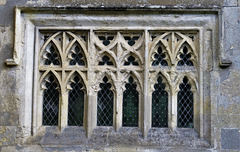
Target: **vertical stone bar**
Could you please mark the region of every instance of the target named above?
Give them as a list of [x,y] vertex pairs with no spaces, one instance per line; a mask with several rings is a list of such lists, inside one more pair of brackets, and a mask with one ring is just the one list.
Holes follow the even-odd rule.
[[94,71],[92,69],[92,62],[89,61],[92,59],[93,59],[93,51],[91,51],[94,44],[93,40],[94,38],[94,34],[92,29],[90,29],[89,38],[88,37],[89,42],[88,47],[89,56],[88,63],[88,73],[87,78],[89,83],[88,92],[89,92],[88,97],[86,113],[87,113],[86,118],[87,116],[86,122],[87,120],[86,127],[86,132],[87,138],[90,138],[93,130],[96,125],[96,109],[97,111],[96,104],[95,105],[94,107],[94,103],[96,103],[96,96],[95,98],[94,96],[94,91],[92,87],[93,83],[92,82],[94,74]]
[[60,107],[59,111],[60,109],[59,113],[60,112],[59,118],[60,130],[62,131],[68,124],[68,94],[67,90],[62,90],[62,94],[60,98],[60,102],[59,109]]
[[[116,110],[116,123],[115,128],[116,126],[116,131],[118,132],[122,125],[122,105],[123,107],[122,103],[123,97],[122,93],[123,91],[120,86],[119,88],[118,86],[116,93],[116,99],[115,97],[116,101],[116,106],[115,104]],[[119,82],[118,85],[119,86]]]
[[148,30],[146,30],[144,31],[145,45],[145,53],[144,74],[144,85],[143,102],[142,100],[143,106],[143,134],[144,138],[147,138],[148,132],[151,127],[151,99],[149,98],[148,91],[148,81],[149,67],[148,58],[149,46],[148,48],[149,42],[149,35]]
[[[116,109],[115,108],[116,112],[116,116],[115,119],[116,117],[115,123],[116,121],[115,128],[117,133],[122,126],[122,114],[123,98],[123,92],[122,85],[124,85],[122,81],[121,80],[122,78],[120,70],[121,63],[120,60],[115,61],[117,62],[116,64],[117,70],[117,74],[116,91],[116,99],[115,97],[116,101],[116,107],[115,105]],[[117,45],[117,57],[119,58],[121,55],[121,49],[120,51],[121,47],[119,43]],[[118,31],[117,36],[118,37],[120,37],[120,33]]]
[[172,109],[171,118],[172,119],[171,122],[171,128],[174,132],[176,130],[177,126],[177,96],[178,92],[173,90],[172,90],[171,105]]
[[[203,105],[204,107],[203,102],[203,44],[202,46],[203,42],[203,30],[200,30],[199,33],[199,61],[200,62],[199,65],[199,97],[200,103],[199,107],[200,107],[199,111],[200,116],[199,120],[197,119],[198,122],[200,122],[199,133],[201,138],[203,138]],[[194,102],[197,102],[196,98],[195,99],[194,97]],[[193,96],[195,97],[197,95]]]

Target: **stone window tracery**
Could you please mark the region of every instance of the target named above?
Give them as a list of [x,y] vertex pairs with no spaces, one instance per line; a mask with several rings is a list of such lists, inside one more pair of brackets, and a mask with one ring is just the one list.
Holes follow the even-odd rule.
[[[92,130],[98,126],[113,127],[118,131],[120,127],[138,127],[143,128],[144,123],[150,123],[149,127],[146,132],[152,127],[168,127],[174,130],[178,127],[181,128],[194,128],[198,122],[194,117],[194,105],[197,100],[198,93],[197,91],[199,79],[198,74],[199,71],[198,66],[199,55],[198,48],[198,31],[174,31],[122,30],[76,30],[70,31],[66,30],[57,32],[41,31],[42,35],[38,69],[40,81],[45,83],[45,89],[42,94],[43,86],[40,90],[39,104],[43,105],[41,123],[38,121],[38,126],[45,125],[57,125],[61,128],[68,126],[82,126],[91,134]],[[54,102],[59,109],[54,111],[53,119],[57,119],[55,123],[44,122],[49,120],[45,115],[52,115],[52,112],[46,112],[46,99],[52,101],[48,99],[46,91],[50,88],[55,89],[54,96]],[[146,116],[146,112],[148,109],[152,113]]]

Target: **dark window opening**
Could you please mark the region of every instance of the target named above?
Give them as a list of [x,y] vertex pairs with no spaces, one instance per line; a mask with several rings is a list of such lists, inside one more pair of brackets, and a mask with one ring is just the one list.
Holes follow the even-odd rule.
[[99,36],[99,38],[105,46],[108,46],[111,42],[112,39],[113,41],[114,36]]
[[100,126],[113,126],[113,109],[114,95],[112,91],[110,90],[111,88],[111,83],[108,83],[108,78],[105,76],[103,79],[103,83],[100,83],[100,87],[101,89],[102,90],[98,91],[97,106],[97,125]]
[[162,65],[163,66],[168,66],[168,64],[166,60],[165,61],[166,55],[163,53],[162,48],[163,47],[159,46],[158,49],[157,53],[154,55],[154,59],[156,59],[152,62],[152,66]]
[[124,61],[124,65],[131,65],[138,66],[139,65],[138,62],[137,63],[135,57],[131,56],[130,55],[125,63]]
[[128,36],[124,36],[124,38],[128,43],[130,46],[133,46],[139,38],[139,36],[134,36],[132,37]]
[[185,46],[184,45],[183,51],[184,52],[180,54],[180,56],[181,60],[178,62],[178,66],[182,66],[186,65],[189,66],[193,66],[193,62],[191,60],[191,56],[190,52],[189,52],[187,47]]
[[44,61],[45,65],[49,65],[51,64],[56,65],[60,65],[61,61],[60,60],[60,56],[58,51],[52,43],[49,49],[46,49],[46,57],[44,57],[45,61],[45,63]]
[[125,85],[126,89],[123,94],[123,119],[122,124],[123,126],[132,127],[137,127],[138,125],[138,111],[139,97],[138,93],[136,89],[137,85],[134,83],[133,79],[130,75],[129,82]]
[[69,91],[68,104],[68,125],[71,126],[83,126],[84,114],[84,96],[83,85],[81,80],[79,76],[75,76],[73,80],[71,82],[70,87],[71,85],[71,90]]
[[99,65],[107,65],[112,66],[113,64],[113,62],[109,60],[111,59],[109,57],[105,55],[105,56],[102,57],[102,61],[99,62]]
[[71,59],[69,64],[72,65],[77,65],[75,64],[81,65],[85,65],[85,63],[83,59],[84,58],[84,54],[82,48],[78,45],[77,44],[73,50],[71,50]]
[[178,94],[178,127],[181,128],[192,128],[194,127],[193,120],[193,93],[191,91],[191,86],[188,81],[188,78],[184,76],[183,83],[180,84],[180,90]]
[[59,105],[59,95],[58,84],[54,76],[50,75],[46,80],[45,85],[46,88],[43,93],[43,109],[42,120],[42,124],[45,125],[53,126],[58,125],[58,121]]
[[165,90],[165,85],[162,81],[162,79],[163,78],[159,77],[156,84],[154,86],[155,90],[152,94],[152,127],[168,127],[168,94]]

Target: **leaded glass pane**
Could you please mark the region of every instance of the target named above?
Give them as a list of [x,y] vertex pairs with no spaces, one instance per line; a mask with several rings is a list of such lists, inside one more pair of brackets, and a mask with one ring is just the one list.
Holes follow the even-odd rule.
[[103,83],[100,83],[100,88],[102,89],[98,92],[97,107],[97,125],[100,126],[112,126],[113,124],[113,109],[114,95],[112,91],[110,90],[111,86],[111,83],[108,83],[108,78],[105,76],[103,79]]
[[180,84],[180,90],[178,94],[178,127],[181,128],[192,128],[194,127],[193,122],[193,93],[191,91],[191,86],[188,81],[188,78],[184,76],[183,83]]
[[154,86],[155,90],[152,94],[152,127],[168,127],[168,95],[166,91],[165,90],[165,85],[162,81],[162,79],[163,78],[159,77],[156,84]]
[[83,126],[84,110],[84,97],[83,84],[79,76],[77,74],[72,81],[71,86],[71,90],[69,91],[68,104],[68,125],[71,126]]
[[123,126],[136,127],[138,126],[138,111],[139,97],[138,93],[136,89],[137,85],[134,82],[133,77],[130,76],[129,81],[126,85],[125,84],[126,89],[123,94],[123,119],[122,124]]
[[59,105],[59,97],[58,84],[56,80],[53,75],[50,75],[47,79],[46,77],[45,86],[46,88],[43,93],[43,108],[42,119],[42,123],[43,125],[47,125],[51,126],[58,125],[58,121]]

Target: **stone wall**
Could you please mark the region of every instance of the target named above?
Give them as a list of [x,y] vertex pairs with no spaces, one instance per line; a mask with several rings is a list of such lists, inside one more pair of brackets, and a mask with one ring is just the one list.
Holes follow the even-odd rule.
[[[71,0],[67,1],[61,0],[0,0],[0,87],[0,151],[4,152],[19,151],[104,151],[199,151],[240,151],[240,54],[240,1],[236,0],[181,0],[183,1],[175,0],[116,0]],[[134,130],[129,133],[128,130],[123,130],[119,133],[110,130],[96,130],[90,139],[84,138],[81,130],[77,129],[67,129],[60,133],[54,128],[50,128],[44,132],[39,133],[37,136],[29,137],[24,144],[22,139],[25,137],[25,133],[29,128],[21,124],[23,120],[22,114],[25,110],[24,100],[23,96],[26,84],[21,74],[25,67],[23,65],[17,66],[6,66],[5,60],[12,57],[14,36],[14,6],[27,7],[63,7],[79,7],[95,9],[98,8],[121,10],[132,8],[140,9],[145,8],[173,9],[177,10],[186,9],[219,9],[223,20],[219,26],[219,32],[223,39],[219,47],[222,52],[222,56],[232,61],[232,66],[220,69],[218,59],[213,59],[213,64],[209,74],[211,83],[211,105],[203,105],[211,109],[211,120],[205,120],[211,123],[211,138],[206,140],[198,138],[197,134],[189,132],[178,132],[170,141],[168,140],[171,135],[168,131],[158,132],[152,130],[151,137],[147,140],[143,140],[140,130]],[[70,144],[64,145],[66,139]],[[75,134],[76,130],[79,134]]]

